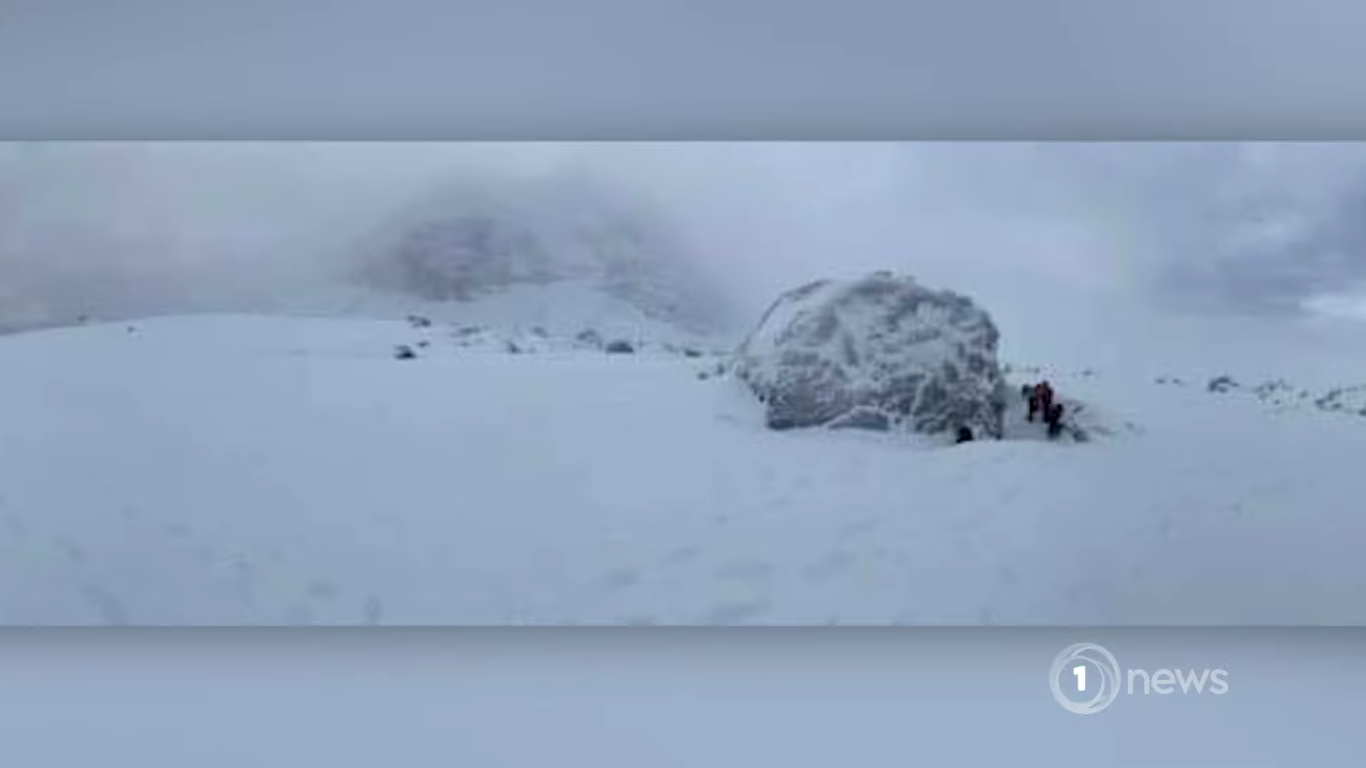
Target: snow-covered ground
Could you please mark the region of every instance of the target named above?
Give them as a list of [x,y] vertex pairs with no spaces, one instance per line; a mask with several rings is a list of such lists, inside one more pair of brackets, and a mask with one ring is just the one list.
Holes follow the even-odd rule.
[[328,286],[295,292],[258,306],[258,313],[310,317],[393,319],[417,315],[435,321],[464,328],[492,329],[509,336],[546,335],[568,339],[589,328],[606,340],[619,339],[635,343],[646,342],[679,346],[702,347],[718,352],[729,350],[739,340],[720,332],[696,332],[650,316],[635,305],[606,293],[597,282],[589,280],[563,280],[541,285],[520,284],[493,291],[475,301],[427,301],[407,295],[353,286]]
[[[1048,372],[1061,394],[1085,403],[1096,430],[1090,443],[1048,443],[1014,411],[1011,440],[948,447],[926,439],[853,431],[767,431],[758,404],[731,378],[712,375],[720,359],[647,344],[636,354],[609,355],[560,335],[581,323],[574,317],[542,337],[520,329],[460,334],[460,318],[442,318],[426,329],[396,320],[206,314],[0,336],[0,621],[9,624],[604,624],[1357,624],[1366,622],[1365,514],[1366,417],[1313,406],[1323,388],[1287,408],[1245,390],[1209,393],[1205,371],[1159,370],[1180,383],[1104,369]],[[395,360],[398,344],[413,345],[417,360]]]

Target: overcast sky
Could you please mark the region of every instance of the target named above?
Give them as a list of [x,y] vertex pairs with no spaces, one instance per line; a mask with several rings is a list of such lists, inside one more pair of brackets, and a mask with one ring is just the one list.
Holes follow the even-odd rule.
[[1351,315],[1366,308],[1366,145],[783,143],[585,144],[53,143],[0,145],[0,313],[7,317],[88,306],[97,311],[135,312],[221,299],[235,291],[278,290],[335,277],[347,247],[405,201],[443,180],[573,171],[610,180],[649,200],[674,219],[694,244],[701,265],[726,278],[738,296],[758,307],[778,291],[813,278],[890,268],[991,301],[1130,301],[1173,312],[1293,314],[1309,310]]

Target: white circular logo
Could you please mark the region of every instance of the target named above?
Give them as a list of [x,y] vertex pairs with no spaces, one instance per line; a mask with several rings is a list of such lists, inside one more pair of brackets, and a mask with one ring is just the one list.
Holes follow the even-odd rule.
[[[1107,708],[1119,695],[1120,667],[1114,655],[1102,646],[1092,643],[1076,643],[1062,650],[1054,660],[1050,670],[1049,683],[1055,700],[1064,708],[1076,714],[1094,714]],[[1073,698],[1066,693],[1064,687],[1065,681],[1078,692],[1078,698]]]

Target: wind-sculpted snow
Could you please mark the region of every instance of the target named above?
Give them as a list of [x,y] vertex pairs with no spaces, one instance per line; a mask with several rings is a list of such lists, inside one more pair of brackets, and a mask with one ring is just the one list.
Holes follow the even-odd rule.
[[1001,436],[1007,389],[995,355],[999,334],[990,317],[967,298],[951,292],[931,290],[908,278],[881,272],[856,281],[819,281],[785,293],[773,304],[736,355],[736,371],[766,405],[768,426],[778,429],[824,425],[885,429],[898,424],[917,432],[940,433],[966,426],[977,436]]

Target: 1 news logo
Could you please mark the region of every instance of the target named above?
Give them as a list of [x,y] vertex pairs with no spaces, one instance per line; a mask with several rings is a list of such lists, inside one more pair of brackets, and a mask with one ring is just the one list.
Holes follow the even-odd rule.
[[1094,643],[1078,643],[1067,647],[1056,656],[1050,669],[1049,682],[1054,698],[1064,709],[1077,714],[1094,714],[1104,710],[1114,703],[1122,691],[1132,696],[1141,682],[1141,693],[1165,695],[1174,693],[1223,695],[1228,692],[1228,671],[1223,669],[1184,670],[1160,669],[1153,672],[1137,668],[1123,670],[1114,655],[1104,647]]

